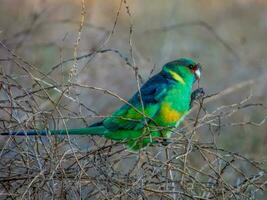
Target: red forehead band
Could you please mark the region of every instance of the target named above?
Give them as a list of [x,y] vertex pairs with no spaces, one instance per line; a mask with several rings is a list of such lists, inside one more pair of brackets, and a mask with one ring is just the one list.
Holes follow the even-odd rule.
[[197,64],[192,67],[192,71],[197,71],[199,69],[199,65]]

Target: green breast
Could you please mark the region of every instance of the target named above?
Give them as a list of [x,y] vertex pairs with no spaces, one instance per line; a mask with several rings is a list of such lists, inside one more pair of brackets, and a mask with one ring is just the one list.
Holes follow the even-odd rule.
[[181,121],[181,120],[188,111],[190,107],[191,89],[191,88],[186,85],[179,85],[175,87],[173,87],[168,91],[166,95],[162,100],[160,107],[160,109],[155,119],[158,125],[163,126],[176,126],[179,121]]

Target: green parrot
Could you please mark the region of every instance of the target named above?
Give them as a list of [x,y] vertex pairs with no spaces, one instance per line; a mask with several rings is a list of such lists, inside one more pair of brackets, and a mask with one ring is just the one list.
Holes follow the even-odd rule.
[[54,130],[39,130],[17,131],[2,133],[2,135],[59,135],[95,135],[102,136],[109,139],[126,143],[129,150],[136,151],[147,146],[152,143],[156,143],[158,138],[168,139],[171,135],[171,130],[179,125],[191,108],[192,101],[201,93],[203,93],[203,89],[199,88],[192,93],[193,84],[200,79],[201,71],[201,65],[188,58],[182,58],[170,62],[164,65],[161,71],[148,80],[140,89],[140,92],[136,92],[132,98],[125,104],[117,110],[110,116],[86,128]]

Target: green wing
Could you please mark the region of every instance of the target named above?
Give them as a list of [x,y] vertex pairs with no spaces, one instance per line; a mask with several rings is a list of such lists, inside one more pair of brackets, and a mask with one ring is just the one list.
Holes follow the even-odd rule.
[[106,128],[111,131],[124,130],[139,130],[143,128],[147,122],[151,121],[158,112],[160,108],[160,103],[162,99],[166,94],[168,90],[168,85],[165,78],[164,78],[159,74],[153,77],[143,85],[144,86],[140,89],[142,98],[143,108],[140,102],[140,96],[138,92],[129,100],[129,104],[124,104],[123,106],[113,113],[111,117],[104,119],[101,123]]
[[138,130],[144,127],[145,123],[145,119],[148,123],[149,120],[155,116],[159,109],[160,104],[146,104],[145,106],[144,104],[144,109],[139,105],[135,105],[129,106],[131,105],[125,105],[118,110],[112,114],[112,116],[107,118],[103,121],[103,125],[108,129],[113,131],[121,129],[125,129]]

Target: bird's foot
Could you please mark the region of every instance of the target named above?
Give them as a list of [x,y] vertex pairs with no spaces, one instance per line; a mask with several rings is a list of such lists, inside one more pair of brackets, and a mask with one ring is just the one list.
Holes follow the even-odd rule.
[[171,140],[170,139],[162,138],[157,138],[155,141],[155,142],[160,144],[164,146],[169,146],[167,145],[171,144]]
[[171,140],[169,139],[164,138],[161,144],[164,146],[169,146],[167,145],[171,144]]
[[191,101],[190,105],[192,106],[193,102],[196,101],[203,99],[203,98],[205,95],[204,89],[203,88],[199,88],[195,90],[194,90],[191,95]]

